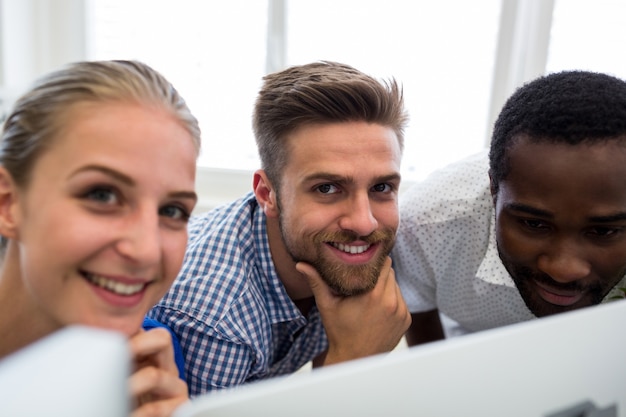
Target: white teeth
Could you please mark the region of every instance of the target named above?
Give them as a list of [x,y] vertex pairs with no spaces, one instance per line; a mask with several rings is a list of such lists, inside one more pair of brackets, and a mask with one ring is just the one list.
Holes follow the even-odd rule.
[[142,283],[138,284],[125,284],[115,281],[110,280],[103,277],[90,274],[84,274],[87,279],[94,284],[109,291],[113,292],[120,295],[131,295],[137,293],[143,289],[145,284]]
[[354,254],[358,254],[363,252],[367,250],[370,246],[371,245],[351,246],[346,244],[340,243],[332,243],[333,246],[338,249],[347,253]]

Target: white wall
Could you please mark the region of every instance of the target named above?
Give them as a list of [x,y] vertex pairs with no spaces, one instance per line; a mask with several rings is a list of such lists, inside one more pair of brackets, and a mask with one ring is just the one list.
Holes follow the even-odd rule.
[[85,33],[84,0],[0,0],[0,80],[1,92],[10,102],[17,95],[21,94],[35,78],[66,63],[83,59],[86,55],[86,46],[85,37],[76,35]]

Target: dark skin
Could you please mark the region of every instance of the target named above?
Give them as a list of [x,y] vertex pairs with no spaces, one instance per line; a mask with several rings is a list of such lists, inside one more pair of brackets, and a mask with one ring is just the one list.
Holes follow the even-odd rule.
[[446,337],[445,336],[438,309],[425,312],[417,313],[411,313],[412,323],[405,336],[408,345],[413,346],[443,339]]
[[591,144],[575,145],[543,143],[536,143],[522,137],[509,152],[511,159],[511,172],[501,184],[494,198],[496,217],[496,238],[503,263],[513,278],[522,297],[535,316],[542,317],[598,304],[621,279],[626,270],[626,138]]
[[[496,239],[500,256],[526,304],[536,317],[540,317],[578,309],[598,304],[626,273],[626,186],[626,137],[589,144],[573,145],[533,141],[527,137],[520,137],[507,153],[510,160],[510,170],[507,176],[492,193],[496,218]],[[406,336],[409,346],[442,339],[444,335],[437,309],[412,315],[412,324]]]

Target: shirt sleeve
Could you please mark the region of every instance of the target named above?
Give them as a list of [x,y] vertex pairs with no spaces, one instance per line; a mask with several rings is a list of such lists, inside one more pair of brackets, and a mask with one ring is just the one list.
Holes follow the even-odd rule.
[[254,356],[252,350],[247,344],[239,342],[234,338],[227,337],[218,330],[175,310],[160,308],[154,308],[150,313],[154,318],[166,321],[181,342],[186,372],[185,374],[191,397],[197,396],[212,391],[245,383],[251,376],[251,372],[254,366]]
[[185,381],[185,371],[184,360],[181,346],[178,338],[174,332],[170,328],[164,324],[158,321],[148,317],[145,317],[142,325],[143,329],[148,330],[155,328],[163,328],[167,329],[170,334],[172,338],[172,342],[174,353],[174,359],[177,366],[180,378]]

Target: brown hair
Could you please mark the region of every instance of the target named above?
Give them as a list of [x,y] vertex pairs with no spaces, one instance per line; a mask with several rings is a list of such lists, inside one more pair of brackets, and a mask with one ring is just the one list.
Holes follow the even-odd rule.
[[322,61],[300,66],[294,66],[264,77],[264,82],[256,101],[253,119],[253,127],[261,161],[262,167],[275,187],[280,188],[281,173],[287,162],[287,149],[284,143],[286,136],[299,127],[307,124],[362,121],[391,127],[397,135],[401,149],[403,148],[404,132],[408,119],[404,106],[402,89],[394,79],[381,82],[347,65],[328,61]]

